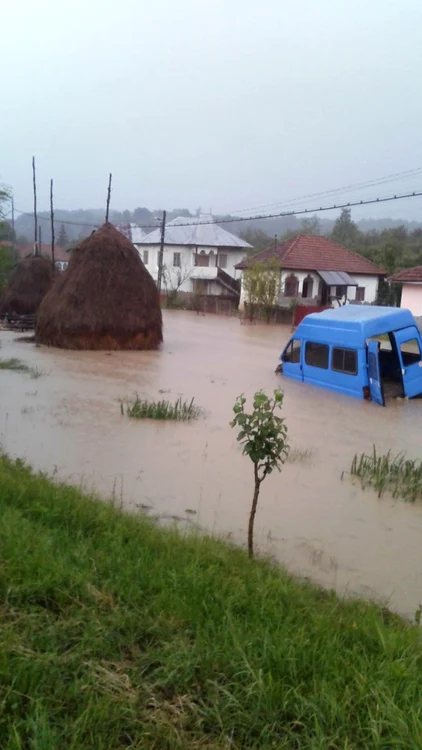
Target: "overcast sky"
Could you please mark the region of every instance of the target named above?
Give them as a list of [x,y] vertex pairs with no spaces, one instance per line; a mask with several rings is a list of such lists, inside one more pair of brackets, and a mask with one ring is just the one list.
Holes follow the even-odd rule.
[[[112,208],[198,207],[219,212],[284,202],[296,197],[422,167],[422,30],[422,0],[219,0],[70,0],[16,0],[2,4],[2,63],[0,180],[13,186],[17,208],[31,209],[31,156],[36,155],[41,210],[48,207],[49,178],[54,177],[56,206],[70,209],[103,206],[109,170],[113,172]],[[346,194],[351,199],[422,189],[422,172],[411,177]],[[359,211],[359,216],[378,215],[422,219],[422,198]],[[315,205],[314,198],[301,204]]]

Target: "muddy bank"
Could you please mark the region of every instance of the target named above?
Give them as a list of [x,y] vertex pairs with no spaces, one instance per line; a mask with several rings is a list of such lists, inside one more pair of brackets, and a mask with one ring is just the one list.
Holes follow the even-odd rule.
[[[407,450],[411,456],[417,456],[422,422],[422,401],[394,402],[385,408],[286,380],[273,373],[282,344],[289,334],[289,328],[240,325],[239,320],[167,311],[164,316],[165,343],[161,352],[65,352],[14,341],[16,335],[0,331],[0,358],[16,356],[47,373],[38,379],[14,372],[0,371],[0,440],[7,453],[26,457],[31,464],[77,483],[96,487],[102,494],[113,495],[129,509],[147,505],[151,514],[180,518],[243,542],[245,538],[252,477],[251,466],[241,455],[229,424],[234,398],[243,391],[249,397],[259,388],[270,390],[281,384],[285,391],[285,409],[292,449],[312,452],[309,459],[285,465],[282,474],[274,474],[263,484],[256,526],[258,547],[287,564],[292,570],[327,585],[386,599],[402,613],[412,614],[422,599],[422,507],[384,498],[378,500],[374,494],[339,478],[349,466],[355,451],[369,450],[374,442],[379,450]],[[207,417],[191,424],[135,422],[121,416],[118,400],[136,392],[146,397],[192,398],[207,411]]]

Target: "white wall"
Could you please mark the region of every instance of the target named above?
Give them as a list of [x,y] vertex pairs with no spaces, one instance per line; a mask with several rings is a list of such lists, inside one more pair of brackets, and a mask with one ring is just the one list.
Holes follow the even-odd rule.
[[[189,276],[190,272],[195,268],[195,249],[189,246],[181,245],[165,245],[163,252],[163,263],[171,277],[173,285],[176,283],[178,269],[173,267],[173,254],[179,252],[181,255],[181,266],[182,276],[188,276],[180,288],[180,291],[187,292],[193,292],[193,283]],[[239,278],[241,272],[236,270],[235,267],[245,257],[246,253],[244,249],[239,249],[208,247],[199,247],[198,254],[204,252],[210,256],[210,267],[215,267],[217,260],[217,254],[223,254],[227,255],[227,267],[222,269],[233,278]],[[146,267],[154,279],[157,280],[158,274],[158,269],[159,247],[156,245],[138,244],[136,246],[142,260],[144,260],[144,251],[148,250],[148,263]],[[220,284],[213,284],[212,288],[219,288],[219,293],[221,293]]]
[[[379,280],[377,276],[373,276],[356,274],[350,274],[356,282],[360,287],[365,287],[365,295],[364,302],[367,303],[372,304],[376,302],[377,294],[378,290]],[[355,299],[355,288],[349,286],[348,291],[348,297],[351,301]],[[349,296],[349,291],[351,293]]]

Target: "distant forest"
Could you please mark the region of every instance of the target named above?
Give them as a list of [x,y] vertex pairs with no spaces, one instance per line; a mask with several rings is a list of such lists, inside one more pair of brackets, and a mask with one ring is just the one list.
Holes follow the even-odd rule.
[[[223,220],[228,223],[223,224],[227,230],[239,235],[245,231],[259,231],[272,239],[276,233],[280,238],[287,233],[298,234],[301,230],[303,220],[295,216],[288,216],[271,219],[255,219],[246,221],[229,223],[235,217],[228,214],[215,217],[216,221]],[[55,209],[55,233],[58,233],[63,222],[69,242],[83,238],[104,221],[104,209],[72,210]],[[153,210],[138,207],[132,211],[110,211],[110,219],[113,224],[127,224],[132,223],[142,226],[158,226],[162,213],[161,209]],[[395,220],[388,218],[380,219],[364,219],[357,222],[357,226],[361,232],[379,231],[392,229],[402,226],[410,231],[422,227],[422,222]],[[22,214],[17,217],[15,224],[17,237],[24,237],[27,242],[32,241],[34,230],[33,214]],[[335,220],[313,216],[305,220],[305,226],[310,221],[314,227],[315,221],[318,225],[318,232],[325,235],[329,235],[335,225]],[[39,223],[41,225],[43,242],[51,243],[50,229],[50,214],[44,211],[38,213]],[[167,211],[167,222],[182,215],[193,219],[200,212],[194,213],[185,208],[177,208]]]
[[[339,218],[332,220],[315,216],[303,218],[292,216],[273,219],[259,219],[241,222],[229,221],[235,217],[229,215],[216,217],[216,221],[224,219],[224,228],[246,239],[253,247],[255,251],[260,251],[275,242],[275,234],[278,242],[299,233],[325,235],[345,246],[365,256],[383,268],[388,275],[399,268],[422,265],[422,223],[388,219],[353,221],[350,209],[343,209]],[[100,209],[89,210],[55,210],[55,227],[56,241],[63,247],[71,247],[104,221],[104,211]],[[161,218],[162,210],[150,210],[146,208],[137,208],[133,211],[111,211],[109,220],[116,225],[134,223],[143,227],[157,227]],[[33,217],[29,215],[20,215],[15,221],[15,232],[18,245],[33,241]],[[48,212],[39,212],[39,219],[43,243],[51,243],[49,217]],[[193,214],[187,209],[177,208],[167,213],[167,221],[179,216],[194,217],[200,213]],[[10,238],[10,227],[2,229],[3,238]]]

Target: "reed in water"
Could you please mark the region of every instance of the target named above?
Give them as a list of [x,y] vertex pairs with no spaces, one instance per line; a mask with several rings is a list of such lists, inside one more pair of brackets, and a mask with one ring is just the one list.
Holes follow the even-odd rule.
[[171,420],[182,421],[188,421],[198,418],[201,412],[200,408],[194,403],[194,397],[189,401],[179,398],[173,403],[167,400],[150,401],[145,399],[140,399],[137,393],[135,400],[121,405],[121,412],[124,413],[126,406],[126,413],[129,417],[139,419]]
[[418,459],[408,459],[404,451],[394,456],[390,450],[385,454],[378,454],[374,445],[372,454],[355,454],[352,463],[350,473],[360,479],[362,487],[371,486],[377,491],[380,498],[387,490],[395,497],[401,497],[409,501],[414,501],[422,497],[422,461]]

